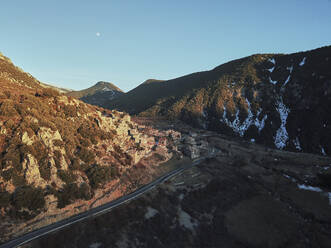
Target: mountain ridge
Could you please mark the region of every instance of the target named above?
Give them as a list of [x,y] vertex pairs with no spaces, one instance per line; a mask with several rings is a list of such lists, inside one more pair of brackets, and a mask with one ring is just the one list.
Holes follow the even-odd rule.
[[[325,123],[330,122],[327,105],[331,104],[329,88],[330,82],[331,45],[312,50],[288,54],[257,54],[228,62],[208,71],[197,72],[159,83],[147,84],[142,84],[120,97],[109,102],[106,107],[112,109],[116,109],[140,116],[159,117],[164,117],[172,119],[180,119],[195,126],[238,136],[273,147],[295,151],[303,151],[329,155],[331,151],[331,144],[325,137],[331,138],[330,129]],[[318,109],[323,112],[318,116],[315,112],[308,109]],[[311,129],[318,133],[313,135]],[[314,116],[313,120],[308,120],[312,116]],[[268,117],[263,121],[264,115]]]

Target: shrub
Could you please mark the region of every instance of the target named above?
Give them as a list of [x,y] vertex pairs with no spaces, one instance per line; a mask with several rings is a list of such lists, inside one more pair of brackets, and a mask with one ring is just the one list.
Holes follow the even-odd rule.
[[43,208],[44,208],[45,204],[44,195],[42,189],[38,188],[35,188],[31,186],[26,186],[18,188],[17,189],[13,195],[13,204],[17,210],[19,210],[23,208],[27,208],[31,211],[37,211]]
[[56,167],[59,169],[61,168],[61,164],[62,154],[60,151],[56,150],[54,152],[54,157],[55,155],[54,159]]
[[112,177],[112,171],[110,167],[101,166],[96,164],[94,165],[86,171],[86,174],[89,180],[90,184],[91,187],[94,188],[94,189],[99,187],[108,182]]
[[88,164],[92,164],[95,160],[95,154],[91,151],[85,148],[86,147],[81,147],[78,152],[78,154],[77,154],[79,158],[83,161]]
[[2,170],[1,169],[0,174],[5,181],[9,181],[12,177],[14,173],[14,169],[12,168],[11,168],[7,170]]
[[41,95],[45,97],[55,97],[60,95],[60,93],[58,91],[51,88],[46,88],[42,91]]
[[13,183],[15,186],[16,187],[20,187],[26,185],[26,181],[24,177],[22,175],[18,175],[15,173],[14,172],[12,176],[13,182]]
[[12,129],[16,126],[15,123],[12,119],[10,119],[5,122],[5,127],[9,129]]
[[10,99],[3,101],[0,107],[0,115],[2,115],[8,117],[12,117],[16,115],[18,115],[18,114],[15,108],[15,103]]
[[61,180],[65,182],[66,184],[70,184],[74,183],[77,178],[77,176],[71,171],[59,170],[58,169],[57,174]]
[[90,186],[86,183],[82,183],[80,187],[79,188],[79,197],[80,199],[89,200],[92,198],[93,194],[92,194]]
[[11,146],[8,151],[4,156],[3,161],[6,162],[6,161],[11,162],[11,163],[13,167],[16,171],[21,171],[22,169],[21,158],[20,151],[17,149],[15,149],[15,146]]
[[2,192],[0,192],[0,208],[2,207],[6,207],[10,204],[11,198],[11,194],[6,191]]
[[39,168],[40,174],[43,179],[47,181],[51,179],[51,165],[48,157],[46,157],[42,159],[39,163]]
[[89,168],[89,165],[85,163],[81,163],[79,159],[77,158],[73,158],[71,161],[71,165],[70,169],[74,170],[85,171]]
[[67,205],[71,203],[76,199],[78,198],[79,194],[79,189],[77,185],[73,183],[71,184],[65,184],[62,190],[57,192],[56,195],[58,199],[58,208],[63,208]]
[[64,147],[64,142],[61,140],[54,140],[53,143],[54,146],[63,147]]
[[67,117],[77,117],[77,110],[75,106],[71,105],[64,105],[62,108],[64,112]]

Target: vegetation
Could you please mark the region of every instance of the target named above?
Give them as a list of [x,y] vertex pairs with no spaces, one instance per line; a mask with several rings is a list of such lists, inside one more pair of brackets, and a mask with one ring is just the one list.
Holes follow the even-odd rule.
[[[101,152],[94,147],[106,142],[111,145],[113,139],[116,134],[116,130],[106,131],[100,128],[101,121],[97,111],[111,116],[111,111],[85,104],[73,98],[62,95],[55,89],[42,87],[41,83],[28,74],[13,65],[10,60],[0,56],[0,179],[7,185],[15,188],[15,192],[11,194],[5,191],[0,191],[0,207],[4,207],[9,215],[10,212],[14,217],[23,218],[30,217],[43,209],[44,205],[44,194],[53,193],[58,199],[58,207],[63,207],[77,199],[91,199],[94,190],[118,175],[116,166],[131,160],[122,150],[118,149],[111,154],[121,161],[111,167],[96,165],[96,154]],[[39,170],[41,181],[47,185],[46,189],[34,188],[34,176],[39,176],[34,166]],[[27,170],[30,168],[33,175],[27,180]],[[84,183],[78,181],[78,174],[83,176]],[[56,180],[60,179],[65,183],[63,187]],[[56,175],[52,175],[54,165],[57,170]],[[104,87],[104,83],[98,84],[99,90]]]
[[12,202],[16,209],[19,210],[25,208],[31,211],[38,211],[45,207],[45,203],[43,190],[39,188],[34,188],[30,186],[24,186],[18,188],[13,195],[13,197]]
[[88,177],[90,184],[91,187],[95,189],[108,182],[114,177],[117,175],[117,172],[115,168],[113,167],[109,167],[101,166],[96,164],[92,166],[86,171],[86,174]]

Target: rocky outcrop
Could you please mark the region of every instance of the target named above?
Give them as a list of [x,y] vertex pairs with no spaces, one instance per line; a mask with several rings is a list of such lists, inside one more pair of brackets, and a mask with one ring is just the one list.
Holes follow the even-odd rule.
[[30,154],[26,154],[26,157],[22,163],[23,170],[24,172],[24,176],[27,183],[28,184],[33,185],[37,187],[40,187],[45,188],[47,184],[47,182],[43,179],[41,177],[39,169],[39,164],[37,160]]

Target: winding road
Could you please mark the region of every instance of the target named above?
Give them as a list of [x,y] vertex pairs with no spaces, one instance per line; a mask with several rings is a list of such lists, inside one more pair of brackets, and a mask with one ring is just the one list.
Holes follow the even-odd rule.
[[145,185],[137,190],[127,195],[121,197],[115,200],[87,211],[71,217],[49,225],[23,235],[4,244],[0,245],[0,248],[8,248],[17,247],[21,245],[25,244],[33,240],[41,237],[45,235],[88,218],[102,214],[108,212],[112,209],[134,199],[147,192],[156,186],[190,168],[198,164],[206,158],[202,157],[193,161],[193,163],[174,170],[160,177],[154,181],[150,183]]

